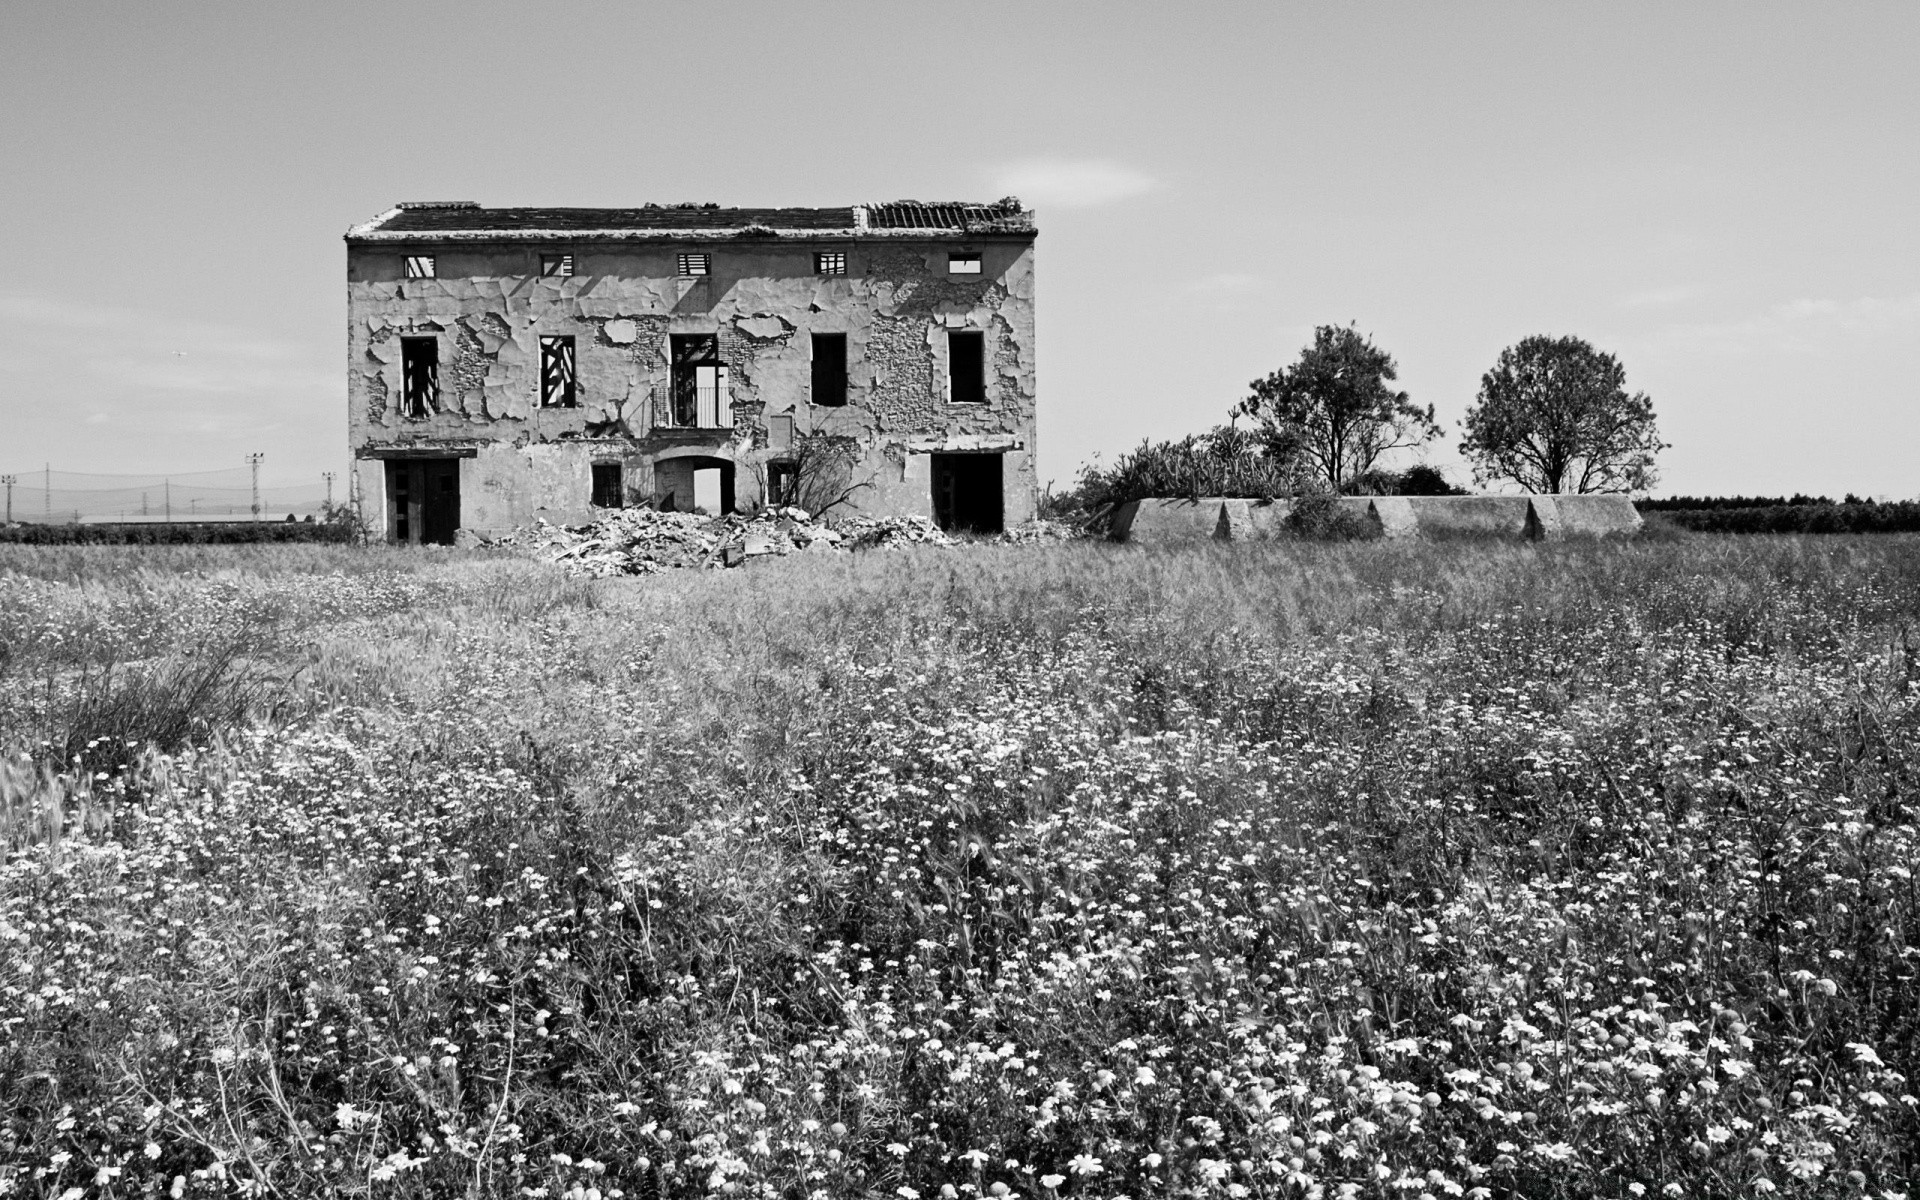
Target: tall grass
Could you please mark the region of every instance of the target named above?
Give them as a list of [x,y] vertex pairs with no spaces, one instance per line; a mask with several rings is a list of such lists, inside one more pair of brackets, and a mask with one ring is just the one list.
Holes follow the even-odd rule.
[[[39,560],[4,690],[85,667],[105,611],[146,662],[217,628],[247,648],[260,696],[86,789],[92,818],[16,839],[0,900],[0,1179],[20,1192],[349,1194],[902,1196],[1897,1194],[1913,1175],[1920,1035],[1913,795],[1920,784],[1920,542],[1898,537],[1570,546],[1303,544],[1145,548],[1064,544],[782,559],[746,570],[579,583],[518,560],[376,555],[373,570],[335,577],[307,556],[208,561],[161,581]],[[38,796],[57,785],[50,761],[0,777]]]

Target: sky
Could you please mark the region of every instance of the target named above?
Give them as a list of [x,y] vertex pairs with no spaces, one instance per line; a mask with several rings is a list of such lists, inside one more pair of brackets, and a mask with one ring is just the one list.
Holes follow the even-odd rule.
[[1083,462],[1217,425],[1257,378],[1292,362],[1319,324],[1354,324],[1397,358],[1402,388],[1436,409],[1446,436],[1420,455],[1461,481],[1460,421],[1499,350],[1531,334],[1578,335],[1621,358],[1630,387],[1651,395],[1665,441],[1658,494],[1920,493],[1920,4],[1067,3],[508,3],[116,4],[6,0],[0,17],[0,230],[0,471],[162,472],[233,467],[260,451],[265,483],[300,483],[346,465],[344,230],[401,200],[462,199],[489,205],[623,206],[687,200],[759,207],[1019,196],[1037,211],[1040,476],[1067,486]]

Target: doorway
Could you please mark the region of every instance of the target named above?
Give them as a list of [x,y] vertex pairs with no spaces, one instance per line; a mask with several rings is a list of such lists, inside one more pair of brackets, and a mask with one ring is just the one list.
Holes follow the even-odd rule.
[[428,459],[389,460],[386,465],[388,541],[403,544],[453,544],[460,519],[459,459]]
[[943,530],[949,532],[998,533],[1003,531],[1004,524],[1002,455],[996,453],[931,454],[932,498],[935,522]]
[[712,516],[733,512],[735,505],[735,463],[717,457],[700,455],[674,457],[657,461],[654,466],[655,506],[664,511],[690,511],[700,508]]

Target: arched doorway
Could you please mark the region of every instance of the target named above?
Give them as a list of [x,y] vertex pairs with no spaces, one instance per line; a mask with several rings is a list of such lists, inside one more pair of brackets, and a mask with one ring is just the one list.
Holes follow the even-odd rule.
[[702,510],[714,515],[734,512],[736,465],[730,460],[708,455],[681,455],[657,460],[654,464],[655,506],[665,511],[689,511]]

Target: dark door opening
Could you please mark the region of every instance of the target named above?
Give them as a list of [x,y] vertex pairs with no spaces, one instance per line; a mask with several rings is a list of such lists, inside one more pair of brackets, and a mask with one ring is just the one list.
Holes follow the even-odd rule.
[[932,497],[935,522],[943,530],[950,532],[1000,533],[1004,525],[1002,455],[995,453],[931,454]]
[[459,464],[457,459],[432,459],[393,460],[386,464],[388,499],[388,541],[407,544],[453,544],[460,519]]

